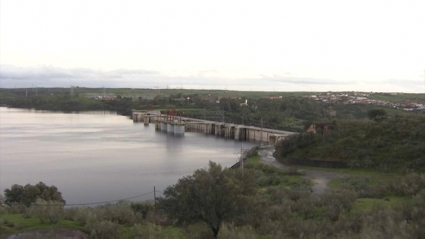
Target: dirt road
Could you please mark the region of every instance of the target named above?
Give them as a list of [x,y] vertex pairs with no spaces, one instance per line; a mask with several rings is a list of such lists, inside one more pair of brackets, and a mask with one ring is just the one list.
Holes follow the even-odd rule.
[[39,229],[26,232],[18,233],[13,235],[5,236],[0,236],[0,239],[20,239],[41,238],[48,239],[52,238],[75,239],[88,239],[89,237],[88,235],[80,231],[70,229],[62,228],[57,228],[55,229]]
[[[320,194],[324,193],[328,187],[328,182],[335,179],[340,179],[346,175],[340,173],[329,171],[322,170],[318,169],[317,170],[307,169],[303,169],[304,173],[304,177],[312,180],[314,184],[313,189],[313,193]],[[274,151],[274,147],[267,147],[260,150],[258,154],[259,154],[261,163],[271,165],[283,169],[288,169],[288,166],[276,160],[273,155]]]

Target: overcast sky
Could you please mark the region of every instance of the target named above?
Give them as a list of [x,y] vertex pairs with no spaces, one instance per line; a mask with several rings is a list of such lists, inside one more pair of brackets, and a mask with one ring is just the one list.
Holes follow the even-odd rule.
[[51,87],[55,86],[66,87],[73,85],[92,87],[135,87],[139,88],[164,87],[246,90],[292,91],[368,91],[425,92],[425,0],[394,1],[385,0],[328,1],[324,0],[232,1],[173,0],[169,1],[124,1],[86,1],[0,0],[0,87]]

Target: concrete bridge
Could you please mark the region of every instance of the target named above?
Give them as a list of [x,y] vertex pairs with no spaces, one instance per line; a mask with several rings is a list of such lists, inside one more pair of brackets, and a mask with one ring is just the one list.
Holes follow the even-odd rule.
[[145,111],[133,110],[133,122],[144,122],[145,126],[154,122],[156,130],[178,135],[184,135],[185,132],[195,132],[207,134],[242,141],[254,142],[267,145],[274,144],[292,134],[297,134],[294,132],[284,131],[258,127],[219,122],[183,117],[167,118],[167,115],[161,114],[160,111]]

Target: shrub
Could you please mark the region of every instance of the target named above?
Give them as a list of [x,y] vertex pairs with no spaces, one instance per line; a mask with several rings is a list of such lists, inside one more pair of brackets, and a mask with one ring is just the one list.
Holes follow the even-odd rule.
[[112,222],[120,224],[131,223],[135,223],[136,219],[136,216],[132,208],[128,202],[126,201],[121,201],[117,203],[109,205],[101,206],[97,207],[96,210],[98,210],[102,211],[103,218],[106,220],[112,221]]
[[421,207],[425,207],[425,189],[423,189],[413,197],[413,200],[416,206]]
[[303,179],[300,181],[295,183],[290,186],[292,190],[304,192],[312,192],[312,182],[308,179]]
[[23,205],[15,204],[11,204],[10,206],[6,208],[6,212],[10,214],[21,214],[26,213],[27,209],[27,207]]
[[349,211],[350,211],[352,206],[356,200],[357,199],[357,195],[355,192],[347,190],[341,189],[343,190],[329,190],[324,193],[321,197],[321,204],[324,206],[328,206],[329,210],[333,210],[336,212],[338,207],[342,212]]
[[92,238],[99,239],[107,238],[112,239],[117,238],[121,238],[120,233],[120,229],[118,225],[110,221],[102,220],[104,221],[96,222],[85,229],[89,231],[91,239]]
[[256,234],[254,229],[250,226],[236,227],[230,224],[226,224],[222,225],[222,228],[219,233],[219,238],[222,239],[230,239],[239,238],[250,239],[254,239],[258,238]]
[[281,205],[273,205],[266,209],[266,218],[267,218],[274,221],[278,221],[286,219],[291,217],[291,208],[292,208],[294,204],[293,202],[289,200],[285,200]]
[[408,195],[413,195],[417,194],[420,190],[425,189],[425,174],[410,173],[400,180],[394,181],[391,184],[392,189],[396,192],[397,195],[405,196]]
[[387,184],[371,185],[371,178],[369,177],[345,177],[347,178],[342,178],[341,181],[340,189],[350,190],[351,191],[355,191],[358,195],[359,198],[381,198],[389,194],[390,186]]
[[314,218],[316,215],[316,211],[315,204],[312,198],[310,197],[302,197],[304,198],[300,198],[294,205],[292,209],[292,211],[297,212],[302,215],[303,218],[306,219]]
[[37,200],[36,204],[32,206],[31,206],[30,210],[31,214],[35,216],[39,219],[41,223],[50,223],[57,224],[59,221],[63,216],[63,203],[61,202],[54,202],[52,201],[48,202],[41,200]]
[[191,224],[186,227],[185,230],[186,235],[186,239],[192,239],[205,238],[205,239],[209,238],[213,238],[213,234],[208,226],[204,223],[198,223],[194,224]]
[[135,214],[139,213],[141,214],[143,219],[146,219],[147,215],[150,211],[154,210],[154,202],[152,201],[147,201],[143,202],[134,202],[130,204],[131,208]]
[[[154,224],[148,223],[144,226],[143,226],[139,224],[135,224],[130,230],[130,238],[139,238],[160,239],[164,238],[165,239],[173,239],[182,238],[183,234],[179,231],[175,230],[168,230],[164,227],[158,226]],[[211,234],[213,233],[209,232],[211,236]]]

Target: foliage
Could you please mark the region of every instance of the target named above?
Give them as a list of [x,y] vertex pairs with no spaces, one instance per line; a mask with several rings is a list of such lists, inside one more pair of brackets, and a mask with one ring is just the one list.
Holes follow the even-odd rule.
[[381,198],[387,195],[390,191],[390,185],[387,183],[383,183],[377,184],[375,185],[371,183],[371,177],[364,177],[358,176],[356,177],[346,177],[341,179],[341,183],[339,187],[340,189],[344,189],[353,191],[357,193],[359,198]]
[[35,216],[39,219],[41,223],[49,223],[56,224],[60,221],[63,216],[63,204],[59,202],[49,201],[50,202],[45,201],[38,199],[40,200],[37,200],[36,204],[31,206],[30,211],[30,215],[34,215]]
[[383,109],[370,109],[372,110],[368,110],[367,115],[368,113],[368,118],[372,120],[377,120],[386,118],[387,114],[387,112]]
[[62,197],[62,193],[58,191],[58,189],[54,186],[48,186],[42,182],[40,182],[35,185],[28,184],[23,186],[16,184],[12,185],[10,189],[5,189],[4,191],[5,199],[5,203],[9,205],[14,203],[26,205],[28,207],[38,199],[40,199],[48,202],[53,201],[61,202],[65,205],[65,201]]
[[154,203],[151,201],[146,201],[144,202],[135,202],[131,203],[131,209],[136,213],[141,213],[144,220],[147,217],[148,213],[154,210]]
[[350,167],[359,168],[374,168],[387,172],[393,170],[408,172],[413,170],[420,171],[425,170],[425,146],[422,142],[425,137],[425,116],[417,115],[409,116],[398,116],[380,121],[352,120],[339,120],[335,121],[333,129],[329,130],[327,134],[320,134],[304,133],[288,137],[277,145],[275,156],[280,160],[285,161],[286,157],[304,158],[309,159],[331,161],[339,161],[347,163]]
[[119,232],[120,227],[116,224],[110,221],[104,220],[102,221],[98,221],[86,226],[85,230],[90,233],[90,237],[96,239],[109,238],[111,239],[120,238],[120,230]]
[[210,161],[208,169],[200,169],[195,171],[193,175],[184,177],[179,179],[178,183],[167,188],[164,192],[164,198],[160,199],[160,208],[166,212],[171,217],[176,219],[180,222],[186,222],[190,223],[199,222],[205,222],[210,226],[215,236],[217,236],[222,222],[226,220],[230,220],[243,215],[247,212],[252,204],[252,199],[256,192],[256,187],[254,175],[251,170],[238,170],[224,169],[220,166]]
[[416,194],[420,191],[424,189],[425,189],[425,174],[410,173],[401,179],[397,180],[395,180],[391,183],[391,187],[394,192],[398,195],[403,196],[411,196]]

